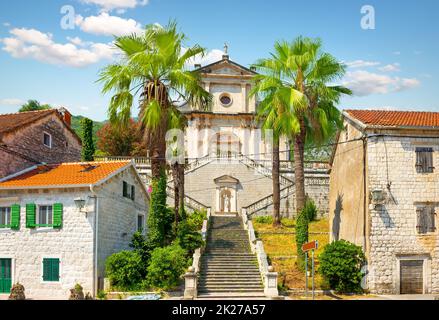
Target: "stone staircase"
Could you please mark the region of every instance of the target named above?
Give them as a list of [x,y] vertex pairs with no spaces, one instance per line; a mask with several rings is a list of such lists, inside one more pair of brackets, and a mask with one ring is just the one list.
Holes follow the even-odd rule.
[[256,255],[251,253],[250,245],[247,231],[245,231],[240,217],[236,217],[212,216],[210,228],[208,232],[206,250],[201,258],[200,271],[198,282],[198,298],[232,297],[251,298],[264,297],[264,289]]

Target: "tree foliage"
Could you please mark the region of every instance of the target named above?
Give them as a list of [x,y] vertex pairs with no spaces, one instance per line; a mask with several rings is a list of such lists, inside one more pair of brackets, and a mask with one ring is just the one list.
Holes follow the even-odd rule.
[[361,282],[364,275],[361,270],[366,261],[365,256],[361,247],[349,242],[345,240],[340,240],[331,243],[325,247],[323,252],[319,255],[319,271],[329,284],[330,288],[342,293],[357,293],[362,292]]
[[124,126],[120,126],[109,123],[106,123],[97,133],[97,146],[100,151],[109,156],[147,156],[146,147],[138,125],[133,119],[130,119],[128,125]]
[[82,160],[85,161],[92,161],[94,160],[95,148],[93,140],[93,121],[87,118],[83,118],[81,122],[83,140],[82,143]]
[[23,112],[34,111],[45,110],[53,108],[48,104],[40,104],[40,102],[36,100],[29,100],[24,104],[23,104],[19,110],[19,112]]

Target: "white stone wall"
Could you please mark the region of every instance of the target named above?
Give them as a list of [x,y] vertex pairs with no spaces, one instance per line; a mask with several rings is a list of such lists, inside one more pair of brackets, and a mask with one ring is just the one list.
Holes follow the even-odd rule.
[[[13,278],[13,283],[19,282],[24,285],[27,297],[33,299],[68,299],[71,290],[77,282],[82,285],[85,293],[93,293],[94,266],[95,218],[94,198],[89,198],[86,209],[87,213],[79,211],[74,202],[74,198],[88,199],[92,194],[89,189],[53,189],[34,192],[26,191],[12,193],[0,190],[0,206],[21,205],[21,225],[19,230],[0,229],[0,258],[12,258]],[[139,213],[145,215],[144,221],[146,224],[148,202],[140,184],[134,174],[134,169],[130,168],[95,189],[99,208],[98,239],[98,273],[100,287],[105,273],[105,261],[108,256],[122,250],[128,250],[132,236],[137,230],[137,217]],[[26,228],[26,218],[25,207],[26,203],[46,204],[62,203],[64,208],[63,215],[63,225],[62,229],[44,228],[30,229]],[[42,258],[60,258],[60,282],[44,283],[42,279]],[[135,201],[123,197],[123,181],[136,185],[136,194]]]
[[[12,258],[13,283],[19,282],[24,285],[27,297],[34,299],[68,299],[70,290],[76,283],[80,283],[84,288],[84,292],[92,292],[93,286],[93,214],[88,216],[84,213],[79,212],[74,203],[73,198],[78,197],[85,199],[91,194],[85,190],[64,190],[68,192],[50,190],[50,192],[32,193],[24,191],[8,196],[4,191],[0,191],[0,206],[9,206],[13,204],[21,204],[20,230],[16,231],[7,229],[0,229],[0,258]],[[30,229],[26,228],[26,203],[34,203],[44,205],[62,203],[64,207],[63,216],[63,225],[62,229],[44,228]],[[60,281],[52,283],[43,283],[42,263],[43,258],[60,258]]]
[[[137,230],[137,219],[138,215],[144,215],[145,228],[143,232],[147,232],[146,224],[147,220],[148,209],[147,205],[148,201],[138,180],[135,177],[132,169],[123,172],[109,181],[97,190],[99,214],[98,222],[98,277],[102,278],[105,274],[105,262],[108,256],[114,253],[124,250],[132,250],[129,246],[133,235]],[[131,185],[135,185],[135,201],[123,197],[123,180]]]
[[[387,199],[382,207],[369,206],[369,224],[370,228],[369,247],[369,260],[370,268],[369,285],[372,292],[381,293],[399,293],[399,259],[409,257],[419,259],[425,259],[424,268],[424,292],[439,293],[439,239],[438,232],[426,235],[418,235],[416,228],[416,204],[425,202],[436,203],[436,212],[439,212],[439,139],[415,138],[376,137],[368,139],[368,147],[367,151],[369,190],[380,189],[385,191]],[[426,174],[418,174],[415,167],[416,159],[415,148],[425,146],[434,147],[434,173]],[[436,216],[436,227],[439,223],[438,214]],[[390,183],[390,190],[386,187]]]

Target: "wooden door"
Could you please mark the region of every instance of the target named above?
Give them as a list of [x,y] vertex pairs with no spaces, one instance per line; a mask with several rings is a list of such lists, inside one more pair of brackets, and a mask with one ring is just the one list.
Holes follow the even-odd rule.
[[400,294],[423,294],[424,281],[423,280],[423,260],[400,260]]

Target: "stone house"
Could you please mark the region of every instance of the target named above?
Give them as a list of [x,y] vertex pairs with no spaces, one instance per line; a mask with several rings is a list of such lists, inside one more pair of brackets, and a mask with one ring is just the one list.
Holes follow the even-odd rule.
[[329,203],[331,240],[345,239],[363,247],[368,261],[367,286],[372,293],[389,294],[406,294],[439,293],[439,238],[437,229],[439,200],[439,112],[421,112],[348,110],[343,113],[345,130],[339,133],[337,146],[334,151],[331,163]]
[[0,180],[0,296],[7,297],[12,284],[19,282],[24,285],[27,297],[33,299],[67,299],[71,288],[77,283],[82,285],[85,293],[89,292],[94,296],[103,286],[105,271],[105,260],[111,254],[128,249],[133,234],[138,231],[146,232],[149,196],[132,162],[121,161],[117,162],[66,163],[35,166],[16,174]]
[[71,127],[71,114],[64,108],[54,109],[0,115],[0,178],[18,172],[35,164],[48,163],[60,163],[65,162],[80,161],[81,157],[81,140]]

